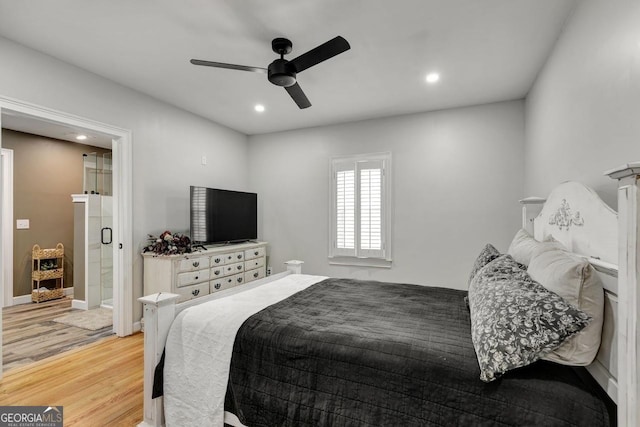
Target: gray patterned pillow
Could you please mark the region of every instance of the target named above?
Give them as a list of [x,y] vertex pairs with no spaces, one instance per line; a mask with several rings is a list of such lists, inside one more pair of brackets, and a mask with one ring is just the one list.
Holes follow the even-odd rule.
[[499,251],[493,246],[491,244],[487,244],[482,250],[476,259],[471,271],[469,279],[469,284],[471,282],[479,270],[486,265],[501,255]]
[[502,255],[478,271],[469,288],[469,298],[472,338],[481,372],[480,379],[486,382],[493,381],[509,370],[529,365],[559,346],[568,338],[583,329],[591,320],[590,316],[569,304],[559,296],[536,282],[508,255]]

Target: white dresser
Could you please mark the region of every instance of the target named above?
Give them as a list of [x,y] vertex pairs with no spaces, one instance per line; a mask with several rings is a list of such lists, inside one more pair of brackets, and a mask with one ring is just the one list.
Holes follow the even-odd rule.
[[220,246],[182,255],[159,255],[151,253],[143,253],[144,263],[144,295],[162,292],[168,292],[181,295],[180,302],[199,297],[224,289],[250,282],[265,277],[266,269],[266,242],[259,242]]

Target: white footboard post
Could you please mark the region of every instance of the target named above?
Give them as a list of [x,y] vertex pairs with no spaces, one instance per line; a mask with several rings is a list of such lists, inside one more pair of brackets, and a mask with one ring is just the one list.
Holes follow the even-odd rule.
[[138,427],[158,427],[164,425],[163,397],[152,399],[153,384],[155,368],[161,358],[169,329],[175,317],[175,305],[179,295],[168,293],[157,293],[137,299],[143,304],[144,330],[144,416],[143,421]]
[[629,164],[604,173],[610,177],[618,180],[619,249],[618,302],[618,386],[618,426],[623,427],[635,427],[640,425],[640,368],[639,364],[640,348],[640,341],[639,337],[640,329],[640,268],[639,264],[640,246],[640,213],[639,209],[640,197],[639,180],[640,170],[640,162]]
[[283,263],[286,265],[286,269],[292,273],[295,274],[301,274],[302,272],[302,264],[304,264],[304,261],[296,260],[290,260]]

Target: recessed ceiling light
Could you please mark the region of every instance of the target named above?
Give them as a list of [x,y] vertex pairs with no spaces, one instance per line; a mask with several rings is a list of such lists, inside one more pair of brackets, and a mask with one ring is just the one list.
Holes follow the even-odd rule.
[[433,72],[428,74],[427,73],[426,80],[429,83],[436,83],[439,79],[440,77],[438,73]]
[[80,134],[75,137],[78,140],[86,140],[88,137],[86,135]]
[[265,109],[264,105],[258,104],[256,104],[254,108],[256,112],[260,112],[260,113],[265,111]]

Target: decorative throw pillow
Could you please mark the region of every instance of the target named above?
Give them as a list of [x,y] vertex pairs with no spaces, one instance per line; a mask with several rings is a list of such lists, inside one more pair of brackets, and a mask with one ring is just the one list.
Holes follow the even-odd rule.
[[552,352],[543,357],[544,359],[567,365],[585,366],[591,363],[597,355],[600,345],[604,314],[604,290],[601,280],[589,262],[584,258],[559,249],[544,251],[535,251],[527,271],[532,278],[549,290],[559,295],[572,305],[587,313],[592,319],[589,325],[573,337]]
[[486,244],[476,259],[471,271],[469,282],[470,283],[473,279],[478,271],[483,267],[501,255],[499,251],[491,244]]
[[587,314],[565,302],[562,298],[536,282],[508,255],[502,255],[482,268],[473,279],[469,289],[469,297],[472,339],[481,372],[480,379],[486,382],[493,381],[509,370],[526,366],[536,361],[562,344],[565,340],[583,329],[591,320]]
[[529,265],[534,252],[543,250],[560,249],[564,249],[563,245],[550,236],[542,242],[538,241],[525,230],[521,228],[515,235],[507,251],[515,260],[527,266]]

